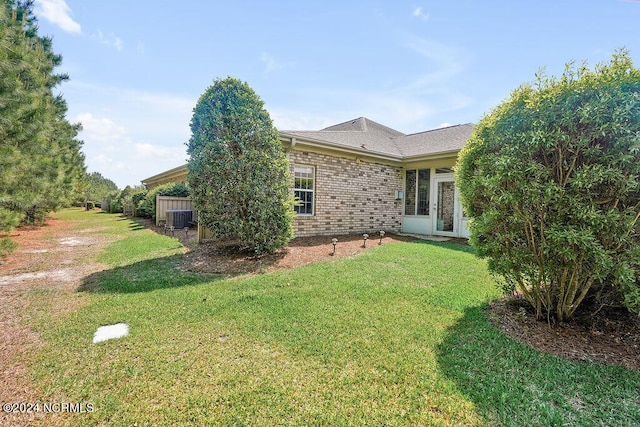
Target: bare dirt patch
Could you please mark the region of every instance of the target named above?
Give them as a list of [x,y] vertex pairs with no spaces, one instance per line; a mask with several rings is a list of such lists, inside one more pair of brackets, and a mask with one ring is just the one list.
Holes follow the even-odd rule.
[[[28,326],[29,318],[33,313],[32,299],[29,294],[33,289],[43,289],[55,291],[47,294],[50,299],[47,303],[50,308],[58,312],[75,310],[84,303],[84,299],[74,297],[77,289],[84,277],[103,268],[100,264],[90,261],[90,256],[96,253],[111,238],[100,235],[90,236],[86,234],[79,236],[77,231],[71,229],[70,223],[48,217],[44,226],[17,228],[11,235],[12,240],[18,244],[16,251],[0,259],[0,326],[3,335],[0,341],[0,403],[21,402],[41,402],[37,392],[30,383],[27,358],[41,346],[40,336]],[[0,425],[23,426],[32,424],[36,418],[42,418],[43,414],[0,413]],[[57,421],[52,419],[50,425],[57,425]]]
[[58,240],[61,245],[74,247],[77,246],[89,245],[93,242],[91,238],[89,237],[80,237],[75,236],[71,237],[66,237]]
[[60,269],[17,274],[0,276],[0,285],[4,286],[3,291],[12,290],[17,290],[9,286],[13,284],[17,286],[23,284],[31,285],[30,284],[37,280],[49,280],[57,282],[63,282],[73,280],[77,273],[71,268],[67,268],[65,269]]

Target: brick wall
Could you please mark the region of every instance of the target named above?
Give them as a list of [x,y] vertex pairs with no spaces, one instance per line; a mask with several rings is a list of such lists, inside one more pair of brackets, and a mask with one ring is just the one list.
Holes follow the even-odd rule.
[[402,172],[400,168],[361,160],[357,162],[352,159],[317,153],[293,150],[288,153],[292,177],[295,164],[315,167],[315,203],[313,216],[298,216],[293,223],[297,236],[376,233],[380,230],[391,232],[401,232],[401,200],[395,200],[395,190],[402,189]]

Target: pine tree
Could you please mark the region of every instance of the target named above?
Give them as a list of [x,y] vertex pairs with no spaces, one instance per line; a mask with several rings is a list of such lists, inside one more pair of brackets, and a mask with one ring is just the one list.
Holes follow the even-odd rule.
[[20,2],[1,0],[0,9],[0,231],[6,232],[23,222],[34,222],[42,219],[45,214],[69,202],[74,182],[85,174],[84,157],[80,150],[81,142],[76,139],[80,126],[71,124],[65,118],[67,107],[61,96],[53,95],[54,88],[67,79],[67,75],[55,74],[54,70],[62,61],[61,56],[53,53],[51,40],[37,35],[36,19],[32,13],[32,1]]

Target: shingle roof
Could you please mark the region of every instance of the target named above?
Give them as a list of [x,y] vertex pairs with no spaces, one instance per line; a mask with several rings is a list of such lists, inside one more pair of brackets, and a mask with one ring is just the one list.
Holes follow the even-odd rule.
[[364,117],[361,117],[356,119],[324,128],[320,131],[356,131],[373,132],[384,135],[395,136],[403,136],[403,133],[373,121]]
[[328,127],[318,131],[283,131],[279,133],[290,136],[317,141],[326,142],[336,145],[345,147],[371,151],[378,153],[399,156],[400,153],[393,139],[404,134],[368,119],[363,117],[346,122]]
[[468,123],[446,127],[408,135],[398,139],[398,144],[404,157],[410,157],[429,154],[434,154],[455,151],[462,149],[473,132],[473,124]]
[[363,117],[355,119],[316,131],[307,131],[285,130],[279,132],[284,136],[295,137],[320,142],[324,142],[347,148],[362,150],[399,157],[410,157],[435,154],[456,151],[462,148],[473,131],[473,125],[467,124],[452,126],[408,135]]

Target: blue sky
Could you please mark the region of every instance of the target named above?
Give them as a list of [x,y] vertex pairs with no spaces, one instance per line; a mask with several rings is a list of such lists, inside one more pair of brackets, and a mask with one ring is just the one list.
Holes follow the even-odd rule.
[[452,124],[477,122],[520,84],[532,81],[541,66],[551,75],[559,75],[567,62],[587,60],[590,65],[609,60],[614,49],[627,48],[640,67],[640,0],[446,1],[396,0],[378,1],[241,1],[192,0],[188,2],[157,0],[35,0],[41,35],[52,36],[54,51],[63,56],[63,65],[56,71],[69,73],[71,79],[57,88],[68,102],[68,120],[83,123],[84,151],[89,172],[98,171],[121,187],[140,184],[140,180],[185,163],[190,119],[198,98],[215,79],[230,76],[246,81],[259,94],[278,129],[314,130],[362,116],[409,134]]

